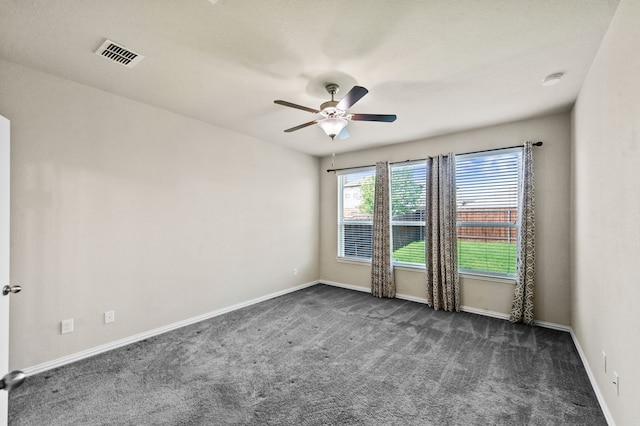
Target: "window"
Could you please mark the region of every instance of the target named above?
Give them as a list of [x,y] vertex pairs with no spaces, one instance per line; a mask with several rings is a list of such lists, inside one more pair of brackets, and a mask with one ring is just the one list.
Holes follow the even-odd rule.
[[417,265],[425,265],[425,204],[426,168],[425,163],[421,161],[416,163],[404,163],[400,165],[391,165],[391,199],[392,219],[393,259],[396,264]]
[[[391,165],[391,179],[393,254],[394,261],[399,264],[416,265],[424,265],[425,257],[424,245],[425,219],[425,162]],[[339,257],[370,260],[372,251],[373,212],[375,179],[375,169],[362,169],[358,171],[339,175]]]
[[373,190],[375,183],[375,168],[366,168],[338,175],[339,198],[338,203],[338,257],[370,260],[372,255],[373,205]]
[[[506,150],[456,156],[458,255],[459,272],[511,277],[516,274],[516,253],[517,249],[519,176],[522,148]],[[425,206],[426,166],[423,161],[391,164],[392,251],[394,264],[423,268],[425,260]],[[338,257],[370,260],[372,251],[373,210],[375,178],[375,168],[365,168],[339,174]]]
[[511,150],[503,150],[492,153],[461,155],[456,157],[456,177],[458,244],[458,262],[460,272],[484,273],[501,276],[512,276],[516,274],[516,259],[518,227],[518,209],[519,173],[522,149],[518,148]]

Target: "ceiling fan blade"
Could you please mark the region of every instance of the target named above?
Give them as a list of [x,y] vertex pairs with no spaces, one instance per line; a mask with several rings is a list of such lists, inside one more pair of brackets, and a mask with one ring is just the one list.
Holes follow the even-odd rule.
[[341,130],[342,131],[338,134],[338,138],[341,140],[348,139],[350,136],[349,132],[348,132],[346,127]]
[[320,111],[319,110],[303,106],[289,102],[281,100],[275,100],[274,103],[285,106],[302,110],[314,113],[319,113]]
[[351,120],[360,121],[369,121],[390,122],[394,122],[397,117],[395,114],[351,114]]
[[369,92],[366,88],[359,86],[354,86],[343,98],[336,106],[336,108],[345,111],[347,110],[357,102],[364,96]]
[[318,121],[319,120],[315,120],[308,122],[285,130],[283,131],[285,132],[291,132],[307,127],[317,123]]

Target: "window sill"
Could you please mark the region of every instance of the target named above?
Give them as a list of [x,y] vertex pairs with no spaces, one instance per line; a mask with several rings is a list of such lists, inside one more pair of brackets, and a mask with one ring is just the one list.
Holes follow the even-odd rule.
[[[475,273],[465,272],[459,272],[459,277],[483,281],[487,281],[491,282],[508,284],[515,285],[516,283],[516,278],[504,277],[496,276],[492,275]],[[394,269],[397,269],[405,271],[418,272],[425,273],[425,266],[415,265],[417,266],[402,264],[404,265],[394,265]]]
[[460,277],[466,278],[483,281],[487,281],[515,285],[516,283],[516,278],[502,277],[490,275],[486,275],[477,273],[463,272],[459,272]]
[[[360,265],[371,265],[371,260],[354,258],[337,257],[336,260],[337,262],[342,263]],[[425,266],[423,265],[398,264],[393,264],[394,269],[398,269],[410,271],[425,271]]]
[[371,265],[371,261],[367,259],[350,258],[342,257],[337,257],[336,260],[337,262],[342,263],[358,265],[364,266],[369,265]]
[[[516,278],[498,276],[486,274],[466,272],[459,272],[459,277],[477,280],[481,281],[485,281],[515,285],[517,280]],[[336,257],[336,262],[364,266],[371,266],[371,260],[367,259]],[[425,265],[395,264],[394,265],[394,269],[413,272],[419,272],[424,273],[425,269]]]
[[420,272],[424,273],[425,269],[425,265],[420,265],[400,264],[394,264],[394,269],[404,270],[409,271],[416,272]]

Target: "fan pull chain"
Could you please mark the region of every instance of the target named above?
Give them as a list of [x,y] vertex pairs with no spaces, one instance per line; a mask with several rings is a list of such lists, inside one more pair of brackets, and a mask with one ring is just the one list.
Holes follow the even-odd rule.
[[333,168],[335,168],[334,164],[335,158],[335,153],[336,152],[332,153],[331,166]]

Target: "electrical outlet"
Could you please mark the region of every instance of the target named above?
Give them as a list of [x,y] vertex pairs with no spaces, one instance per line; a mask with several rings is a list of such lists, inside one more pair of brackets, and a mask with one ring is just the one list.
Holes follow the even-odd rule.
[[104,323],[106,324],[111,323],[115,321],[115,311],[108,311],[104,313]]
[[616,388],[616,395],[619,396],[620,384],[620,379],[617,373],[617,372],[614,371],[613,374],[613,382],[612,382]]
[[606,354],[603,350],[602,353],[602,364],[603,370],[606,374],[607,369]]
[[293,275],[297,275],[298,274],[298,270],[297,268],[293,268],[292,273],[293,271]]
[[70,333],[74,331],[74,320],[72,319],[69,319],[61,321],[61,334],[65,334]]

